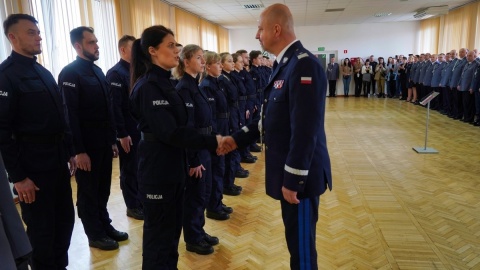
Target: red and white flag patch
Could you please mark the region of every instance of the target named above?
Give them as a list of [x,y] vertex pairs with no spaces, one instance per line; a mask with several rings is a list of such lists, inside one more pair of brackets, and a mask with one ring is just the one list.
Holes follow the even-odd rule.
[[283,85],[284,81],[285,80],[278,80],[276,81],[275,81],[273,85],[274,87],[274,89],[281,89]]
[[301,77],[301,84],[312,84],[312,77]]

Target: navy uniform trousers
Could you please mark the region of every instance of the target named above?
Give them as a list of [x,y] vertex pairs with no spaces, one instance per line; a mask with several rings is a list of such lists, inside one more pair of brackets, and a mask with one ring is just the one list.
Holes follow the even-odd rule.
[[205,169],[202,173],[202,178],[187,177],[186,183],[185,194],[183,226],[184,234],[184,239],[186,243],[197,243],[203,239],[205,235],[205,232],[203,228],[205,224],[205,217],[204,212],[209,200],[212,188],[212,167],[210,153],[208,150],[199,150],[197,153],[200,160]]
[[140,196],[138,192],[137,167],[137,150],[139,139],[132,135],[131,137],[133,146],[131,145],[129,153],[126,153],[120,143],[121,142],[117,142],[117,146],[119,150],[119,156],[120,178],[120,185],[125,203],[128,209],[134,209],[142,207],[140,200]]
[[111,147],[106,146],[98,149],[87,150],[87,153],[90,158],[92,170],[89,172],[81,170],[77,170],[75,177],[78,184],[77,201],[78,215],[82,221],[85,232],[89,239],[94,240],[106,237],[105,232],[113,230],[107,209],[107,203],[110,195],[111,179],[113,151]]
[[[211,192],[210,196],[207,199],[207,210],[214,212],[219,212],[223,210],[222,205],[223,194],[224,180],[226,177],[226,157],[222,155],[223,156],[218,156],[215,152],[211,152],[212,175]],[[217,118],[216,121],[217,126],[217,130],[228,130],[228,118]],[[223,137],[229,134],[221,134]]]
[[318,218],[319,196],[301,199],[299,204],[291,204],[284,200],[285,199],[280,200],[282,212],[282,217],[285,228],[285,234],[288,248],[291,256],[290,261],[290,268],[293,270],[313,270],[317,269],[316,234],[316,225]]

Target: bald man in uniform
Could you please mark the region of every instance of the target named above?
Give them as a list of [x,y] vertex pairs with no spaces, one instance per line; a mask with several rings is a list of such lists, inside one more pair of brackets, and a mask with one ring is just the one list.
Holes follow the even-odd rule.
[[254,123],[233,134],[233,138],[224,138],[224,151],[247,145],[258,138],[261,132],[265,137],[266,173],[266,191],[269,196],[280,201],[288,249],[290,253],[290,269],[318,269],[316,246],[316,226],[318,219],[319,196],[332,187],[331,169],[324,126],[327,79],[319,60],[308,51],[295,36],[292,16],[287,6],[280,4],[274,4],[263,11],[260,17],[257,36],[263,49],[277,56],[270,82],[266,85],[260,124]]

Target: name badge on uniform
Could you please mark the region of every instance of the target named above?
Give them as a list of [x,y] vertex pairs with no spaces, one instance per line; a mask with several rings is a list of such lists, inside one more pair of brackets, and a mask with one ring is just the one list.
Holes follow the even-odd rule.
[[283,85],[284,81],[285,80],[278,80],[276,81],[275,81],[273,85],[274,87],[274,89],[281,89]]

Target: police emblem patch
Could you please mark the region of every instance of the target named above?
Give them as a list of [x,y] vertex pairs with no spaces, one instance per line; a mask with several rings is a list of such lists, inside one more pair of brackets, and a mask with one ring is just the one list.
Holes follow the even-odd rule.
[[275,81],[273,85],[275,89],[281,89],[283,85],[284,81],[285,80],[279,80]]

